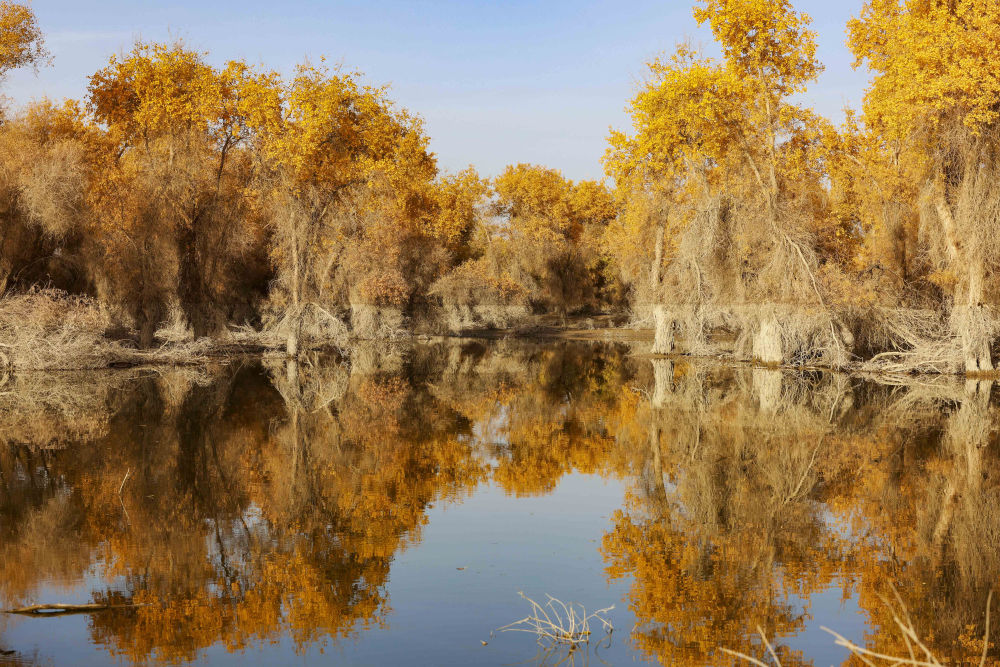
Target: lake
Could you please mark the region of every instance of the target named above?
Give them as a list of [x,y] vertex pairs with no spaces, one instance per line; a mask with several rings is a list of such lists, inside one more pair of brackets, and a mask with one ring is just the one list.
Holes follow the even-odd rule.
[[[0,615],[0,663],[30,665],[177,664],[510,665],[733,664],[723,647],[769,660],[762,632],[785,665],[842,663],[849,655],[821,625],[873,650],[905,656],[907,649],[892,615],[905,616],[941,659],[979,658],[988,593],[1000,577],[1000,488],[997,464],[999,422],[991,383],[941,378],[886,378],[729,366],[690,359],[650,359],[621,344],[507,341],[361,346],[339,356],[313,356],[291,365],[280,359],[238,359],[209,367],[16,375],[0,386],[0,605],[7,609],[33,604],[98,604],[109,608],[62,615]],[[587,643],[548,643],[527,632],[494,632],[533,611],[520,592],[544,605],[547,595],[603,613],[613,632],[593,617]]]

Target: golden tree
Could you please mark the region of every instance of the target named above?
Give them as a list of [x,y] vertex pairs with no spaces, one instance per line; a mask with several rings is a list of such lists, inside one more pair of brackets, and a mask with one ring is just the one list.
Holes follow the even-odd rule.
[[275,295],[287,337],[286,351],[294,357],[298,352],[306,318],[324,328],[340,322],[336,308],[351,304],[354,331],[364,337],[401,326],[402,310],[412,296],[418,241],[425,235],[430,222],[425,215],[436,167],[419,119],[392,106],[384,89],[361,85],[358,75],[303,64],[291,81],[262,92],[266,102],[252,120],[265,180],[263,187],[272,233],[272,257],[277,268],[279,292]]
[[520,164],[509,166],[493,180],[489,192],[483,186],[469,192],[484,204],[487,193],[493,195],[485,209],[481,208],[466,247],[467,259],[441,278],[432,289],[432,294],[442,299],[448,327],[455,331],[480,327],[506,327],[527,316],[529,307],[537,312],[551,312],[564,318],[572,312],[596,311],[609,302],[613,287],[606,278],[600,244],[605,228],[616,215],[611,195],[603,184],[592,181],[572,182],[556,170],[534,165]]
[[13,69],[29,66],[36,68],[47,61],[48,53],[44,46],[43,36],[34,14],[29,5],[6,1],[0,3],[0,77]]
[[86,291],[91,277],[86,260],[92,240],[85,230],[87,220],[85,199],[86,187],[96,156],[100,155],[103,148],[99,132],[90,124],[77,104],[69,102],[59,106],[45,100],[30,105],[4,122],[0,135],[0,199],[3,211],[0,215],[0,294],[8,287],[24,289],[34,284],[46,282],[58,288],[79,292]]
[[520,164],[508,167],[492,182],[496,197],[493,204],[493,213],[507,222],[505,233],[516,248],[516,255],[524,273],[531,281],[532,300],[545,310],[552,310],[565,317],[569,312],[596,306],[602,273],[594,242],[602,236],[604,228],[615,214],[610,195],[602,184],[590,181],[575,184],[556,170],[533,165]]
[[997,290],[994,240],[1000,226],[1000,191],[995,184],[998,170],[1000,80],[995,65],[1000,53],[1000,8],[986,0],[961,0],[945,3],[922,0],[879,0],[865,3],[860,16],[849,24],[850,44],[859,64],[865,63],[875,74],[865,97],[863,120],[878,158],[874,172],[882,165],[899,170],[914,187],[913,206],[919,210],[919,253],[929,260],[917,276],[926,280],[940,305],[950,312],[950,331],[960,339],[961,355],[955,366],[971,374],[994,371],[990,348],[998,330],[992,308]]
[[[682,44],[671,57],[650,62],[650,78],[630,104],[634,133],[612,132],[606,164],[625,202],[622,220],[608,232],[609,252],[616,257],[636,289],[640,315],[652,314],[657,328],[656,352],[671,351],[674,326],[685,319],[689,337],[697,344],[708,326],[734,326],[743,332],[737,351],[770,364],[824,355],[830,363],[843,363],[853,337],[831,314],[821,279],[820,239],[827,234],[822,223],[826,218],[820,140],[825,123],[808,110],[790,102],[821,70],[808,16],[794,11],[788,1],[706,0],[693,11],[698,22],[708,24],[724,55],[721,60],[706,58]],[[628,245],[640,244],[641,260]]]
[[113,147],[90,185],[93,222],[104,246],[107,293],[114,302],[127,303],[139,329],[142,344],[147,345],[172,308],[178,309],[196,337],[220,333],[231,313],[232,283],[241,260],[260,240],[249,190],[253,168],[246,149],[251,132],[247,123],[251,93],[269,79],[236,61],[217,69],[206,64],[205,56],[178,42],[170,45],[137,43],[127,55],[115,57],[89,80],[88,108]]

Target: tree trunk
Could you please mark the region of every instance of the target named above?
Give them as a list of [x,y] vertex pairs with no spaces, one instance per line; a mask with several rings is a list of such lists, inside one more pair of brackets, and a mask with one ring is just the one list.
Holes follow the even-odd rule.
[[967,374],[976,374],[991,373],[995,370],[992,363],[989,342],[981,336],[977,337],[970,336],[967,332],[963,342],[965,361],[965,370]]
[[654,342],[652,350],[652,354],[669,354],[673,352],[675,344],[674,335],[674,318],[664,305],[655,305],[653,308],[653,314],[655,330],[654,335]]
[[989,373],[994,371],[990,349],[992,341],[988,325],[987,314],[982,304],[983,294],[984,267],[982,257],[969,256],[968,250],[960,245],[954,216],[944,194],[943,186],[939,186],[935,199],[935,206],[943,228],[949,261],[960,270],[964,269],[968,271],[968,281],[964,307],[956,305],[957,314],[953,321],[956,326],[956,332],[962,340],[965,370],[967,374]]
[[967,302],[963,312],[959,314],[960,332],[962,339],[966,374],[990,373],[995,371],[991,356],[991,336],[987,313],[982,303],[983,297],[983,264],[980,259],[972,262],[969,268],[969,280]]
[[212,335],[218,332],[218,320],[212,311],[215,307],[213,299],[209,296],[203,273],[205,269],[205,260],[199,251],[199,240],[197,232],[194,227],[195,223],[178,232],[177,247],[179,264],[178,287],[178,297],[183,314],[196,339]]
[[145,303],[140,304],[140,308],[138,320],[139,340],[139,347],[143,349],[148,349],[153,347],[155,343],[155,334],[159,327],[163,322],[166,316],[166,309],[165,304],[161,303],[157,295],[148,296]]
[[298,317],[296,316],[290,324],[286,342],[286,355],[291,358],[294,358],[298,356],[299,350]]
[[665,232],[665,222],[660,222],[657,227],[655,237],[654,257],[650,275],[651,287],[654,293],[652,298],[656,301],[663,296],[659,293],[662,279],[661,275],[663,251],[663,244]]
[[773,314],[762,320],[753,342],[753,359],[761,363],[769,365],[781,365],[784,361],[784,357],[781,325]]

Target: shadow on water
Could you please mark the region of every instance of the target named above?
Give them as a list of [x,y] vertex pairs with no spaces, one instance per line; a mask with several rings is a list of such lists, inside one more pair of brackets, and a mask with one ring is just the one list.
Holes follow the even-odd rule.
[[[811,652],[792,641],[818,619],[809,602],[820,592],[837,590],[864,612],[867,645],[882,652],[906,652],[883,598],[896,586],[918,629],[945,659],[979,658],[986,595],[1000,575],[1000,486],[997,482],[997,412],[991,383],[943,380],[914,383],[632,358],[624,347],[575,344],[477,343],[357,347],[347,356],[236,362],[210,369],[16,376],[0,392],[0,603],[6,608],[61,594],[73,600],[137,606],[88,616],[86,643],[133,663],[198,660],[210,646],[253,656],[271,641],[294,653],[331,645],[349,653],[352,641],[382,630],[392,616],[390,574],[400,553],[421,543],[434,504],[458,505],[489,488],[513,499],[543,499],[572,474],[622,480],[629,490],[598,537],[603,564],[591,576],[625,584],[625,606],[636,626],[615,628],[624,643],[616,656],[639,655],[667,664],[732,662],[718,651],[726,646],[766,658],[755,628],[774,640],[783,665],[808,663]],[[52,662],[44,646],[18,649],[10,615],[0,617],[0,662]],[[444,663],[455,647],[443,642],[431,662]],[[514,619],[480,619],[485,629]]]

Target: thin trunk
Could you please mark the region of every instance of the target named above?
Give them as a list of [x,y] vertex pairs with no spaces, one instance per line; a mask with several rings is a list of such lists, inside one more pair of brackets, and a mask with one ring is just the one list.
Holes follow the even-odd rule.
[[650,286],[655,295],[653,299],[658,300],[662,298],[661,291],[663,251],[663,245],[665,233],[665,222],[661,221],[657,226],[655,238],[654,254],[654,258],[650,276]]
[[297,357],[299,353],[299,343],[301,324],[300,291],[300,262],[297,239],[297,230],[294,226],[290,238],[290,254],[292,261],[290,295],[290,320],[286,343],[286,354],[290,357]]
[[959,245],[954,218],[944,195],[942,186],[937,193],[934,199],[935,207],[943,227],[947,249],[949,259],[954,262],[959,258]]

